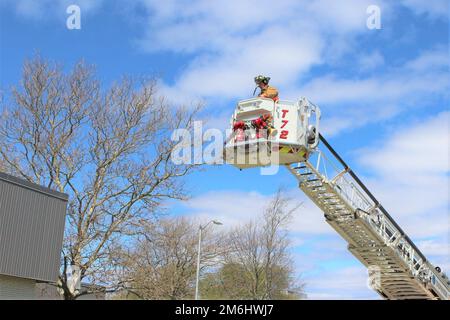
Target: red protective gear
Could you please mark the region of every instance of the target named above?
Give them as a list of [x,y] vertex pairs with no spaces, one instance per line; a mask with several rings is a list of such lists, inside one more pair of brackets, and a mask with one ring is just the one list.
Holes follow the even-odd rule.
[[242,129],[242,130],[245,129],[245,123],[242,121],[238,121],[234,123],[233,126],[233,130]]
[[261,118],[257,118],[259,119],[256,119],[252,121],[252,125],[257,129],[263,129],[267,127],[267,123]]

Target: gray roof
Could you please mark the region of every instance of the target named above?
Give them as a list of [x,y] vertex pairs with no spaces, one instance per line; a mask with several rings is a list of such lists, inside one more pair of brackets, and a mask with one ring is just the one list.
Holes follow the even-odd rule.
[[60,264],[61,251],[64,232],[66,210],[68,199],[68,195],[38,185],[0,172],[0,274],[52,282],[57,280]]

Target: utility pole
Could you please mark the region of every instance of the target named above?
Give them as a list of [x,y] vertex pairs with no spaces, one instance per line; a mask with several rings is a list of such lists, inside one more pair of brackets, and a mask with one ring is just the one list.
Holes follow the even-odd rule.
[[199,277],[200,267],[201,251],[202,231],[206,229],[208,225],[212,223],[218,225],[222,225],[222,223],[216,220],[212,220],[203,226],[201,225],[200,224],[199,229],[198,249],[197,264],[196,281],[195,296],[195,300],[199,300]]

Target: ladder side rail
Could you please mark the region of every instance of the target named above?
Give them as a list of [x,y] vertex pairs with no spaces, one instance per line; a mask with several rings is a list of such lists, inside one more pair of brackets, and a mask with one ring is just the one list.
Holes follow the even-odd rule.
[[420,257],[425,261],[427,260],[425,257],[409,238],[406,234],[401,228],[394,220],[379,202],[356,175],[345,162],[329,144],[320,133],[320,139],[327,148],[336,158],[344,167],[355,181],[364,191],[375,204],[387,218],[401,233],[409,242],[417,252]]
[[[424,285],[429,284],[439,296],[445,299],[450,299],[450,292],[447,281],[435,269],[424,257],[411,240],[391,217],[382,210],[376,210],[379,208],[374,205],[374,212],[365,212],[365,214],[360,216],[379,234],[381,238],[385,240],[386,244],[392,248],[408,267],[412,275],[421,281]],[[352,197],[344,195],[346,189],[341,186],[339,190],[340,194],[345,198],[350,199],[350,205],[363,204],[370,208],[370,202],[358,188],[356,192],[352,193]],[[353,188],[355,185],[347,180],[344,174],[342,178],[336,181],[336,185],[343,181]],[[362,198],[358,201],[358,197]],[[353,208],[361,208],[357,206]]]
[[[410,270],[412,275],[418,278],[424,283],[429,283],[440,288],[436,290],[444,298],[448,299],[450,294],[447,282],[434,268],[406,234],[383,207],[356,175],[320,134],[320,138],[330,152],[344,168],[341,172],[325,155],[322,151],[318,150],[319,154],[316,166],[312,164],[308,165],[309,169],[316,172],[317,175],[321,177],[323,181],[331,184],[336,193],[346,200],[355,210],[360,209],[368,214],[361,216],[396,253],[403,260]],[[329,180],[326,173],[324,176],[320,171],[321,165],[326,169],[326,163],[330,163],[334,171],[338,172],[333,179]]]
[[[356,251],[349,250],[368,268],[369,261],[364,261],[363,257],[358,258],[359,252],[358,254],[359,247],[358,242],[355,242],[352,234],[341,228],[341,224],[344,223],[347,218],[337,214],[333,209],[322,203],[315,193],[314,189],[316,185],[308,183],[310,176],[319,178],[319,180],[322,180],[321,186],[328,186],[326,187],[321,187],[322,191],[329,190],[326,194],[326,198],[332,194],[341,199],[350,210],[346,212],[362,211],[350,206],[344,198],[335,190],[339,190],[333,187],[321,173],[316,170],[312,163],[308,162],[304,162],[297,165],[287,166],[288,168],[300,182],[300,187],[323,211],[327,216],[334,216],[334,219],[326,221],[350,244],[354,244]],[[385,244],[386,243],[385,239],[378,234],[375,228],[366,225],[368,236],[373,239],[373,241]],[[410,274],[408,264],[404,262],[395,250],[391,250],[400,264],[398,266]],[[424,283],[411,275],[411,279],[417,282],[423,290],[429,292]],[[394,231],[388,232],[393,229],[385,226],[387,236],[394,238]],[[335,218],[341,221],[337,226],[335,223]],[[431,298],[436,295],[431,293],[431,292],[427,295]],[[362,216],[363,218],[369,215],[364,213]],[[392,290],[392,288],[386,288],[387,291]],[[373,224],[375,220],[369,219]],[[399,297],[396,293],[394,296]],[[344,221],[340,219],[344,217]],[[396,235],[400,234],[398,231]],[[386,294],[389,293],[382,291]]]

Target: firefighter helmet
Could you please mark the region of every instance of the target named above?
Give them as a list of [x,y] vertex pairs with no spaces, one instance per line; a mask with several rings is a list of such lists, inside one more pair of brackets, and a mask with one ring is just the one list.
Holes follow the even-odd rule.
[[254,78],[255,83],[257,84],[261,83],[268,84],[270,80],[270,77],[268,77],[261,75],[259,75]]

